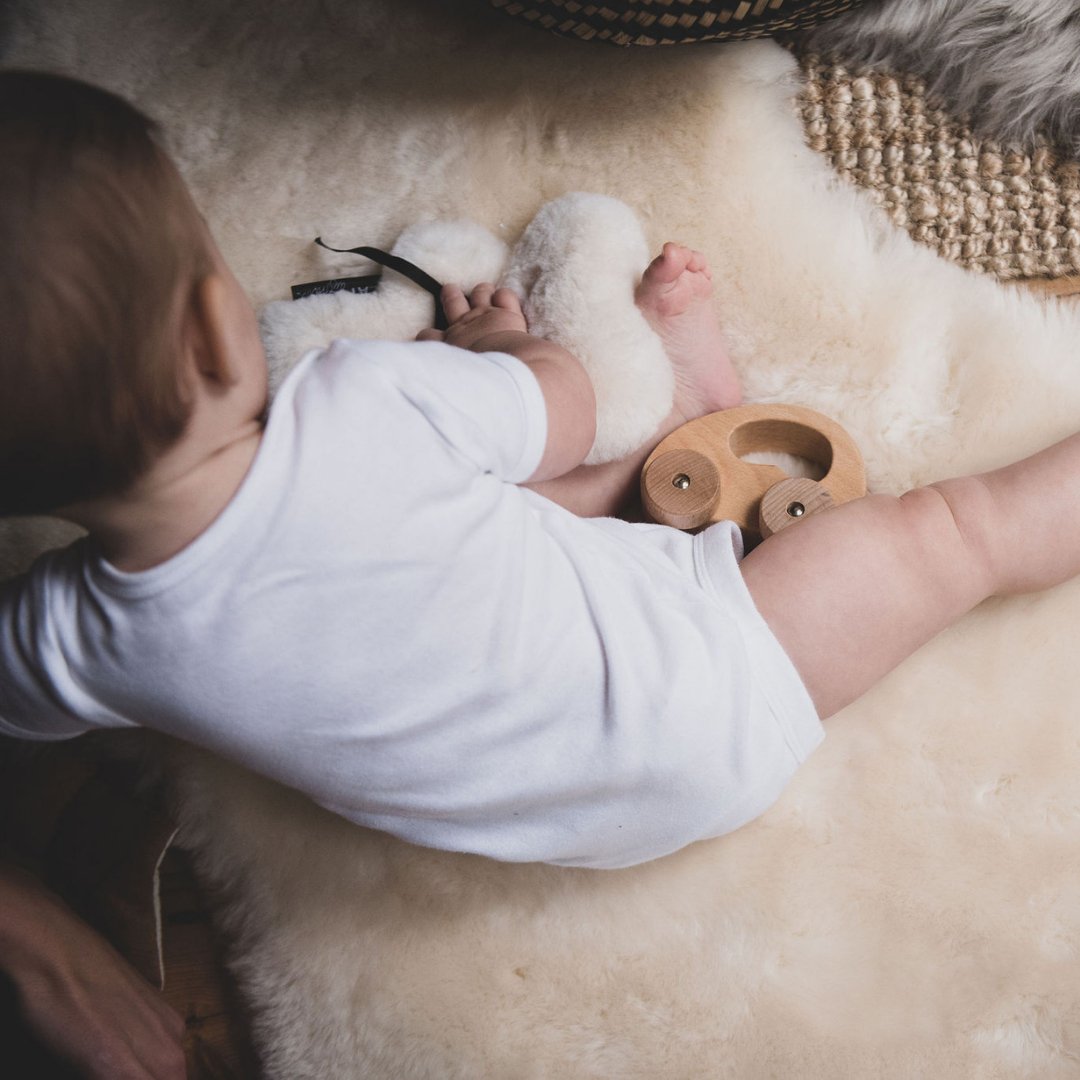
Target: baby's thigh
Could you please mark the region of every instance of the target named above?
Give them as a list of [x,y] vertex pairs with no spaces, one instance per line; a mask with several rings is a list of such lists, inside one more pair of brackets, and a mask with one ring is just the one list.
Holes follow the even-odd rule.
[[972,569],[972,560],[948,502],[936,488],[924,488],[900,497],[870,496],[810,517],[766,540],[742,561],[743,577],[758,608],[801,675],[822,719],[859,697],[901,661],[987,596],[983,577]]

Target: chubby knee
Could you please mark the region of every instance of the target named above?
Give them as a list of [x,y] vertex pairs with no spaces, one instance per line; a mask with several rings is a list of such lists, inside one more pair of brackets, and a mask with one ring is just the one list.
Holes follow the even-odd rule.
[[928,572],[935,586],[956,594],[960,605],[971,607],[993,594],[997,577],[993,523],[995,507],[992,494],[979,477],[963,477],[936,483],[909,491],[897,499],[905,536],[911,545],[910,555]]

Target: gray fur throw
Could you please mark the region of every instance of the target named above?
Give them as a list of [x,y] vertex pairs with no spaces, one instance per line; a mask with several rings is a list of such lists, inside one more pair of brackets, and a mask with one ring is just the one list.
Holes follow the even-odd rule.
[[1080,156],[1080,0],[887,0],[868,3],[813,30],[801,39],[799,48],[831,56],[848,66],[864,64],[919,75],[952,112],[968,117],[978,135],[1028,147],[1039,132],[1074,156]]

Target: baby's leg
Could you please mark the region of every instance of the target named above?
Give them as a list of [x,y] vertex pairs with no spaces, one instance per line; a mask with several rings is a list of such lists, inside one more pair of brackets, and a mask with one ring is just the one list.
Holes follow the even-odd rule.
[[823,719],[861,695],[906,657],[988,596],[1041,590],[1080,573],[1080,440],[1078,434],[1014,465],[978,476],[945,481],[898,497],[870,496],[816,515],[766,540],[742,561],[744,577],[757,605],[801,674]]

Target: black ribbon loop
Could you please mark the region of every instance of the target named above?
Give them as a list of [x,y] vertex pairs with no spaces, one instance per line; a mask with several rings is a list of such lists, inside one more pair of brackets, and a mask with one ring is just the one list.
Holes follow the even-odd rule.
[[340,249],[329,246],[318,236],[314,242],[327,250],[339,253],[357,254],[404,276],[428,292],[433,297],[435,305],[435,329],[446,330],[449,324],[441,300],[442,284],[423,270],[412,263],[400,257],[372,247],[362,246],[349,249]]

